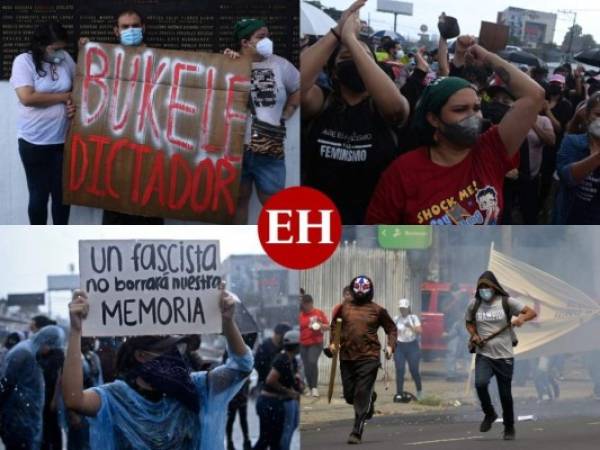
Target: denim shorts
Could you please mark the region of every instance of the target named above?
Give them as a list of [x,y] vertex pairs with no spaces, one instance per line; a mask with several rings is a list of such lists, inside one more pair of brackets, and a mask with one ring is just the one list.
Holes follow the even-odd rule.
[[244,150],[241,180],[242,184],[246,183],[251,184],[254,182],[258,191],[263,194],[272,195],[284,189],[286,175],[285,160],[259,154],[257,154],[249,150]]

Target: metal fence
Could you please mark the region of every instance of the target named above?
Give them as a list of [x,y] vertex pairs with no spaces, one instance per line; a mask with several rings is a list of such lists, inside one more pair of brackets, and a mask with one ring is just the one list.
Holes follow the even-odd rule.
[[[313,295],[315,307],[324,311],[330,320],[333,307],[341,301],[343,287],[348,285],[355,276],[362,274],[369,276],[373,280],[374,288],[374,301],[386,308],[393,318],[398,312],[398,299],[407,298],[411,300],[414,311],[420,311],[420,288],[421,280],[411,274],[406,252],[401,250],[393,250],[378,248],[365,248],[350,244],[342,244],[327,262],[313,269],[304,271],[300,274],[300,285],[309,294]],[[328,382],[331,363],[330,358],[323,357],[319,359],[319,383],[324,385]],[[391,380],[394,375],[393,364],[390,360],[388,372]],[[380,342],[385,343],[383,329],[379,329]],[[326,345],[329,337],[327,333],[325,337]],[[380,377],[384,375],[380,371]]]

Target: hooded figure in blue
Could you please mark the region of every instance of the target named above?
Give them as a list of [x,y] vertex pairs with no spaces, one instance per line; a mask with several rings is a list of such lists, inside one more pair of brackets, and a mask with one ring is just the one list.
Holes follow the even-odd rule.
[[7,449],[39,450],[42,439],[42,415],[44,404],[44,382],[43,373],[39,363],[51,350],[64,348],[64,332],[59,326],[51,325],[42,328],[29,339],[22,341],[10,350],[6,356],[0,369],[0,435]]
[[74,291],[70,309],[71,330],[63,374],[63,397],[66,406],[78,413],[89,417],[91,449],[112,450],[223,450],[228,403],[241,388],[253,368],[252,353],[245,344],[234,320],[235,299],[223,289],[220,302],[223,324],[223,333],[227,340],[229,357],[225,364],[207,372],[191,372],[182,356],[187,345],[181,337],[140,336],[128,339],[117,352],[118,380],[83,391],[82,370],[80,355],[81,325],[87,314],[88,308],[86,292]]

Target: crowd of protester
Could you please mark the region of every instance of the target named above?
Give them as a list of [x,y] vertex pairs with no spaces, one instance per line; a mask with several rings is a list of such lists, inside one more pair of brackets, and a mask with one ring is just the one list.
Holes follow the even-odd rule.
[[302,118],[302,184],[318,188],[333,199],[345,224],[600,224],[600,96],[600,71],[587,70],[581,65],[566,63],[550,70],[544,65],[525,66],[510,62],[481,46],[473,36],[461,35],[449,46],[447,37],[458,33],[458,25],[442,14],[440,21],[441,38],[437,49],[415,48],[387,37],[375,39],[360,35],[361,25],[358,14],[366,0],[356,0],[342,15],[336,27],[318,39],[307,40],[301,52]]
[[[226,349],[221,360],[202,356],[200,350],[202,339],[200,335],[174,336],[139,336],[124,338],[94,338],[81,336],[81,324],[87,312],[87,294],[77,290],[70,306],[71,323],[67,330],[46,316],[40,315],[33,318],[27,331],[8,333],[4,339],[0,356],[0,442],[9,450],[153,449],[157,448],[200,449],[289,449],[299,422],[299,397],[304,388],[299,332],[286,323],[276,324],[273,334],[256,345],[258,332],[240,333],[232,319],[231,297],[223,299],[222,309]],[[259,430],[249,427],[249,405],[253,398]],[[234,424],[239,417],[241,440],[234,438]],[[250,374],[254,368],[259,379],[252,390]]]

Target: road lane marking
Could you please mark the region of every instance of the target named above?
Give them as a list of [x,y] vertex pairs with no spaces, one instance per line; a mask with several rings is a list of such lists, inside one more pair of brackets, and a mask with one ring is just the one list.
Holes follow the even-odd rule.
[[592,423],[588,423],[588,425],[600,425],[600,422],[590,422]]
[[460,441],[478,439],[482,439],[482,437],[478,436],[472,436],[470,437],[454,438],[442,439],[438,440],[424,441],[409,443],[403,444],[406,445],[414,445],[412,446],[440,443],[456,441]]

